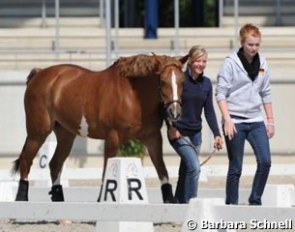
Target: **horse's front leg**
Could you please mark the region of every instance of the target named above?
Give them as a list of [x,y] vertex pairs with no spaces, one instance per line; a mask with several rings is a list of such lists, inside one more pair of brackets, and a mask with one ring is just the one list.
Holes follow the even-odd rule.
[[119,136],[117,131],[115,130],[111,130],[105,140],[104,149],[104,153],[103,170],[101,184],[101,186],[98,199],[97,201],[100,202],[103,188],[103,183],[104,181],[106,168],[107,164],[107,160],[112,157],[114,157],[118,154],[117,153],[119,146]]
[[169,178],[166,166],[163,159],[163,150],[162,145],[163,145],[161,132],[159,130],[158,132],[153,134],[153,135],[143,139],[143,142],[147,148],[151,159],[157,172],[159,178],[161,182],[161,188],[163,200],[164,203],[176,203],[173,192],[172,187],[172,186],[169,182]]
[[51,196],[51,200],[55,202],[64,201],[64,197],[63,190],[60,179],[61,178],[62,168],[65,161],[68,156],[69,155],[74,141],[75,135],[69,132],[57,123],[54,129],[54,130],[57,140],[57,146],[52,158],[49,164],[51,177],[52,185],[51,191],[49,193]]

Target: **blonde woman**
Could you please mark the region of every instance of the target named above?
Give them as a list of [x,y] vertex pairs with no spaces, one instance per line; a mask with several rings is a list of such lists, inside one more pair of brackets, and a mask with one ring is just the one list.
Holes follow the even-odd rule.
[[[222,149],[222,140],[218,126],[215,111],[213,105],[212,88],[212,84],[210,79],[203,74],[206,67],[208,54],[204,47],[198,46],[193,46],[190,50],[188,59],[187,70],[184,72],[185,76],[185,80],[183,85],[182,104],[182,115],[180,120],[172,124],[168,129],[168,138],[172,146],[177,152],[181,159],[179,170],[179,176],[176,189],[175,198],[178,203],[188,203],[191,198],[197,197],[200,168],[199,156],[202,139],[201,131],[202,129],[202,121],[201,117],[203,110],[207,122],[214,136],[215,140],[214,146],[218,149]],[[192,144],[196,147],[194,148],[190,145]]]
[[[249,205],[262,205],[261,199],[269,174],[271,163],[269,140],[274,134],[274,120],[271,100],[270,77],[269,68],[265,59],[258,53],[261,41],[261,34],[259,28],[251,24],[246,24],[240,30],[240,40],[241,46],[239,50],[226,57],[220,70],[217,77],[218,81],[216,91],[216,99],[220,108],[223,120],[223,128],[227,150],[229,162],[226,185],[226,204],[238,204],[239,196],[239,180],[241,175],[244,153],[244,147],[246,139],[250,143],[256,157],[257,165],[257,169],[254,177],[251,194],[249,200]],[[265,125],[262,112],[262,108],[264,108],[267,120],[267,124]]]

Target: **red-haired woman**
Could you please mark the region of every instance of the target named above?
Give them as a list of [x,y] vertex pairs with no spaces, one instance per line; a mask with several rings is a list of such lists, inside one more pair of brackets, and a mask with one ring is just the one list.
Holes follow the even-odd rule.
[[[261,34],[259,28],[251,24],[246,24],[240,30],[240,39],[241,47],[238,51],[233,53],[226,57],[220,70],[217,77],[216,99],[222,115],[223,127],[229,162],[226,185],[226,204],[238,204],[239,180],[241,175],[244,153],[244,147],[246,139],[250,144],[256,157],[257,165],[257,169],[254,177],[251,194],[249,200],[249,205],[262,205],[261,199],[269,174],[271,163],[271,158],[269,140],[274,134],[274,120],[271,100],[270,77],[269,68],[265,59],[258,52],[261,41]],[[265,125],[262,111],[264,107],[267,121]]]

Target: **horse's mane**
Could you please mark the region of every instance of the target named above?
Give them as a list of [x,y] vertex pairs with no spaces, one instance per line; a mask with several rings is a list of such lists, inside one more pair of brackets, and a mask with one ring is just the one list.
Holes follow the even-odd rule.
[[139,54],[141,55],[137,55],[128,57],[121,57],[115,61],[113,65],[118,73],[122,76],[136,77],[147,76],[152,75],[150,74],[160,73],[164,68],[168,66],[173,65],[181,69],[182,65],[180,61],[176,58],[162,55],[162,56],[153,55],[149,55]]

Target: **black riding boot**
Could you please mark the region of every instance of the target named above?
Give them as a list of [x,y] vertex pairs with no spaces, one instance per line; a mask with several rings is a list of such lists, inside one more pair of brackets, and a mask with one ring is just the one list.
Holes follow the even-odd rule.
[[59,202],[64,201],[64,198],[62,185],[54,185],[53,187],[52,185],[51,192],[50,190],[49,195],[51,195],[51,200],[54,202]]
[[18,187],[18,189],[15,201],[28,201],[28,197],[29,183],[28,181],[20,179]]
[[172,189],[172,185],[168,183],[161,185],[162,194],[163,202],[166,203],[177,203],[176,199],[174,198]]

